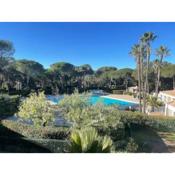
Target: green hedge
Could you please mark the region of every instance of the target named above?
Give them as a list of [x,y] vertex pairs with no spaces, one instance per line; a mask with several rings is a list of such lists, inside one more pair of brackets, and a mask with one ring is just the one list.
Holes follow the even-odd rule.
[[148,126],[159,131],[175,131],[175,117],[157,116],[148,116],[148,115],[137,112],[125,111],[121,111],[119,115],[120,115],[122,122],[129,125],[131,124],[135,124],[143,126]]
[[175,117],[171,117],[159,116],[151,116],[148,119],[147,123],[146,121],[146,125],[147,125],[159,131],[166,131],[164,132],[168,131],[175,132]]
[[0,136],[17,137],[21,137],[21,136],[29,138],[44,139],[65,139],[69,136],[70,132],[70,129],[65,127],[35,127],[31,125],[27,125],[22,123],[6,120],[2,120],[0,124]]
[[19,138],[15,138],[0,136],[0,152],[3,153],[62,153],[67,152],[69,146],[67,141],[65,140],[46,139],[39,139]]
[[19,96],[14,96],[4,95],[0,95],[0,116],[10,116],[17,112],[19,103],[20,99],[19,101]]

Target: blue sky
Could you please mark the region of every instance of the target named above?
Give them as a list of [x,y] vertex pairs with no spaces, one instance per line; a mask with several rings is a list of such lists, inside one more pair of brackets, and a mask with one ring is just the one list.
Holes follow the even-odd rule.
[[[115,66],[118,68],[130,67],[135,68],[135,61],[129,54],[130,49],[133,44],[137,43],[140,36],[145,32],[151,31],[159,36],[153,44],[153,50],[161,45],[166,45],[171,51],[171,55],[165,60],[170,62],[175,63],[175,23],[104,23],[28,23],[30,22],[22,23],[4,23],[0,22],[0,39],[6,39],[13,42],[16,50],[14,57],[18,59],[31,59],[39,62],[45,66],[46,68],[53,63],[62,61],[69,62],[75,65],[90,64],[95,69],[96,69],[102,66]],[[155,55],[151,58],[154,59]]]

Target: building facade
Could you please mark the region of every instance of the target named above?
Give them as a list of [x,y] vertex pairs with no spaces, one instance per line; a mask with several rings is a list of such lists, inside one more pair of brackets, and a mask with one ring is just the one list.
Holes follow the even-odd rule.
[[164,102],[165,106],[164,112],[165,116],[175,116],[175,90],[170,90],[166,91],[161,91],[159,92],[159,96],[158,96],[161,101]]

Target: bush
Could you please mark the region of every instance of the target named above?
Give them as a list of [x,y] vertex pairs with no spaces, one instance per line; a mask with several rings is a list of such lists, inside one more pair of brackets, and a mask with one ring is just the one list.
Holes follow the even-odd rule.
[[11,116],[18,111],[19,100],[19,96],[14,96],[4,95],[0,95],[0,116]]
[[12,138],[0,136],[0,153],[38,153],[62,153],[67,152],[68,148],[68,142],[64,140],[46,139],[40,139],[22,138]]
[[164,132],[168,131],[166,132],[170,131],[174,132],[175,130],[175,118],[173,117],[157,116],[149,116],[146,122],[145,121],[145,125],[149,126],[150,127],[159,131],[166,131]]
[[118,113],[121,112],[115,108],[117,107],[113,106],[107,106],[100,103],[95,104],[97,105],[92,105],[86,100],[88,99],[87,94],[83,95],[82,95],[75,93],[72,95],[68,96],[67,95],[65,99],[61,100],[59,104],[58,105],[62,110],[62,116],[67,120],[73,124],[73,128],[91,127],[95,127],[101,134],[110,136],[115,140],[119,139],[124,137],[125,134],[123,122],[121,122],[120,114],[119,116]]
[[[149,116],[145,114],[137,112],[126,111],[122,111],[118,110],[115,106],[107,106],[99,103],[95,105],[87,104],[87,101],[82,100],[83,94],[82,96],[78,94],[74,94],[67,97],[65,101],[63,100],[61,104],[62,105],[58,104],[59,107],[61,107],[62,114],[68,121],[73,123],[73,128],[79,129],[85,127],[93,127],[97,129],[98,133],[102,136],[108,135],[113,141],[119,145],[116,145],[117,150],[120,150],[126,152],[136,152],[139,146],[135,144],[134,140],[128,138],[132,137],[132,128],[136,126],[144,127],[146,126],[159,131],[175,131],[175,118],[165,117],[157,117]],[[71,99],[69,102],[69,98]]]
[[113,143],[111,139],[107,136],[103,137],[99,136],[95,128],[91,128],[91,127],[89,128],[84,128],[77,130],[73,130],[71,134],[70,141],[70,151],[74,153],[108,153],[112,151]]
[[17,137],[23,137],[41,139],[65,139],[69,136],[70,132],[70,130],[69,128],[61,127],[38,127],[36,128],[35,126],[23,124],[23,123],[11,121],[9,120],[2,120],[0,124],[0,136]]
[[128,138],[123,139],[125,140],[119,140],[115,142],[114,143],[115,149],[119,151],[117,152],[126,152],[131,153],[138,152],[139,146],[132,137],[128,137]]
[[44,92],[40,92],[38,96],[36,93],[33,93],[20,104],[18,115],[23,118],[27,119],[31,119],[33,121],[34,125],[39,126],[46,126],[49,122],[53,121],[54,116],[54,112],[46,98],[44,94]]
[[148,115],[137,112],[125,111],[120,111],[119,114],[120,118],[121,116],[121,121],[125,124],[126,124],[130,125],[135,124],[143,126],[147,126],[157,130],[160,131],[175,131],[175,119],[174,117],[158,116],[148,116]]
[[135,142],[133,138],[129,138],[129,140],[125,149],[127,153],[128,151],[129,153],[134,152],[132,153],[137,152],[138,148],[138,146]]

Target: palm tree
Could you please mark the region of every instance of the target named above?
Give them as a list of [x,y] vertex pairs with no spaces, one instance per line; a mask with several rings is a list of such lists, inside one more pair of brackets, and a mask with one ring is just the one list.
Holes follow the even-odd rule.
[[149,93],[149,85],[148,80],[149,66],[150,62],[151,50],[151,42],[153,42],[156,38],[158,36],[154,35],[155,34],[151,32],[147,32],[145,33],[144,33],[140,40],[143,44],[144,46],[145,44],[146,52],[146,68],[145,72],[146,70],[145,81],[145,89],[146,93]]
[[158,88],[159,84],[158,80],[159,82],[160,72],[160,67],[161,67],[159,59],[155,59],[153,63],[153,69],[155,73],[155,74],[157,77],[156,76],[155,87],[155,96],[158,97]]
[[145,69],[143,68],[142,69],[143,72],[145,70],[145,80],[141,80],[143,81],[143,111],[145,114],[146,110],[146,98],[149,93],[149,84],[148,79],[149,67],[150,63],[151,49],[151,42],[152,42],[156,39],[156,35],[153,35],[155,34],[151,32],[147,32],[143,34],[143,35],[140,39],[141,44],[142,44],[144,49],[141,51],[143,51],[142,53],[143,59],[144,59],[146,63],[145,66],[146,66]]
[[158,58],[160,59],[155,61],[155,65],[157,65],[157,78],[156,82],[155,91],[156,97],[158,97],[159,88],[160,84],[160,77],[161,71],[160,73],[162,64],[164,58],[170,55],[170,52],[168,48],[164,46],[160,46],[157,50],[156,48],[156,56],[160,57]]
[[141,98],[141,46],[139,44],[135,44],[131,49],[131,50],[130,54],[136,59],[137,65],[137,71],[138,81],[139,95],[139,109],[140,113],[142,111]]
[[163,103],[157,99],[157,97],[152,96],[148,96],[146,100],[147,104],[147,105],[151,107],[151,112],[154,112],[154,109],[159,107],[163,105]]

